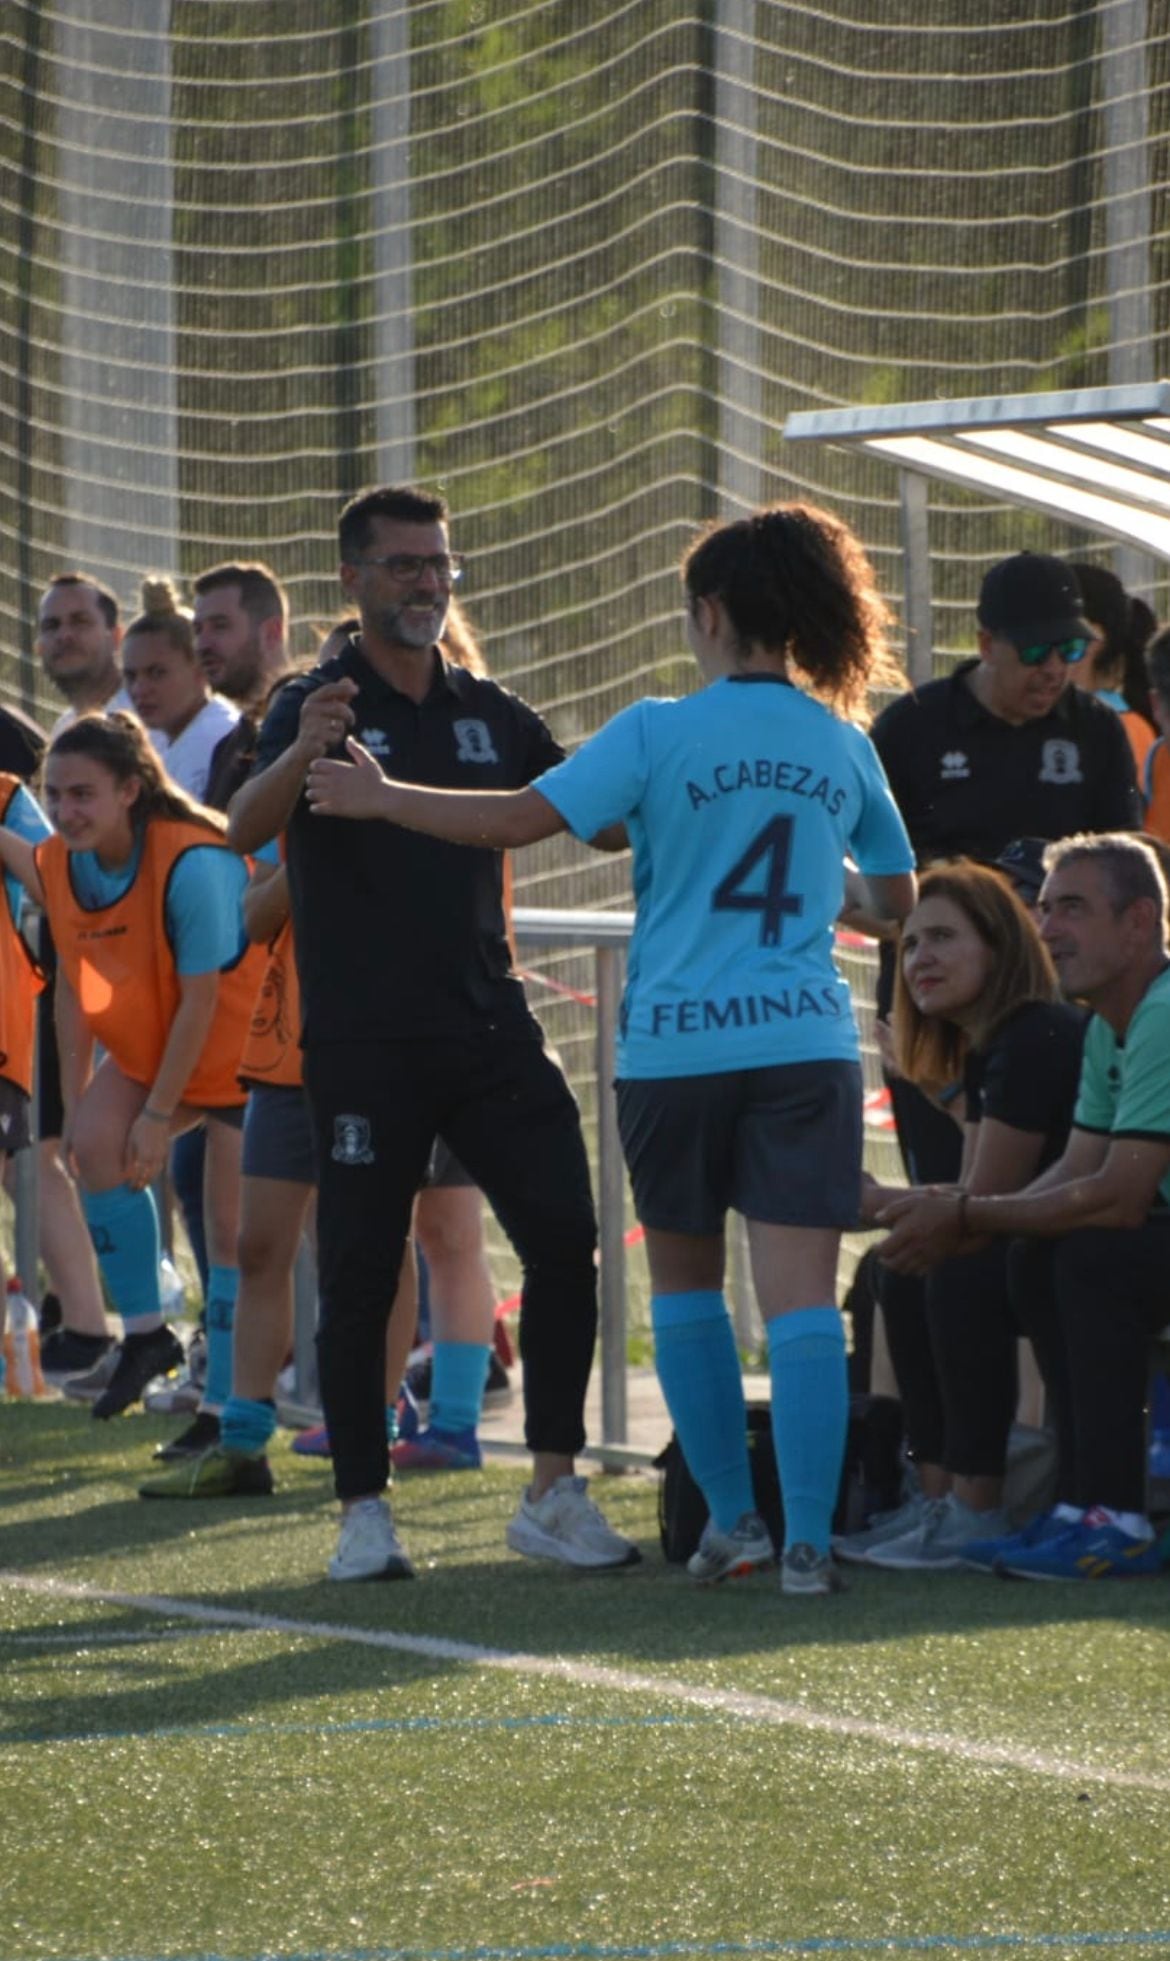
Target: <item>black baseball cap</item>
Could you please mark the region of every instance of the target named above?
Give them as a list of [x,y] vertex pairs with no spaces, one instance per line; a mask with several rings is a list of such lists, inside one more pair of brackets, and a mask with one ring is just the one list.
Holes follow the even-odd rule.
[[1031,836],[1025,836],[1011,841],[994,861],[996,867],[1006,872],[1015,888],[1026,901],[1034,900],[1041,890],[1046,874],[1044,859],[1049,843],[1047,839]]
[[1051,555],[1023,552],[993,565],[983,580],[977,610],[978,621],[986,630],[1008,640],[1016,649],[1062,642],[1074,638],[1092,639],[1075,575],[1065,562]]

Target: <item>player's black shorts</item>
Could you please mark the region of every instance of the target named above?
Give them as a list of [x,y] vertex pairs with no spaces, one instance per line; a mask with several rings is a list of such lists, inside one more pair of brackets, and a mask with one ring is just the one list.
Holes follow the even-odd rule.
[[728,1208],[763,1223],[821,1229],[852,1227],[858,1218],[862,1148],[862,1084],[859,1064],[836,1059],[682,1078],[621,1081],[617,1086],[619,1127],[640,1222],[654,1230],[706,1235],[721,1231]]

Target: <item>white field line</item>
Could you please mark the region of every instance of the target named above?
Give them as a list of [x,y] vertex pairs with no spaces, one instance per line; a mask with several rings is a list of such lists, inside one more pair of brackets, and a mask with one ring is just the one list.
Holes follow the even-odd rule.
[[0,1571],[0,1586],[37,1595],[113,1605],[202,1624],[318,1640],[330,1640],[610,1691],[678,1702],[730,1718],[841,1738],[868,1741],[889,1749],[928,1752],[968,1764],[1017,1770],[1065,1782],[1170,1793],[1170,1775],[1086,1764],[1042,1752],[819,1711],[771,1697],[686,1683],[677,1679],[553,1656],[489,1648],[460,1640],[281,1617],[161,1596],[132,1594],[58,1579]]

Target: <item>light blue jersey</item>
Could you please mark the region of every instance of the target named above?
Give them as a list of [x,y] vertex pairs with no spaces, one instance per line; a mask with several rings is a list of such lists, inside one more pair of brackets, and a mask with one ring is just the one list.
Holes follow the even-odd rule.
[[618,715],[571,758],[536,780],[535,786],[582,840],[624,820],[632,843],[636,913],[618,1051],[618,1075],[625,1080],[710,1074],[791,1062],[858,1058],[858,1041],[848,989],[833,960],[833,925],[843,903],[845,854],[871,876],[912,871],[913,852],[878,758],[867,736],[777,676],[723,678],[684,700],[644,700]]
[[[30,791],[23,784],[14,791],[3,820],[6,827],[27,843],[37,845],[51,834],[51,827],[40,805]],[[27,901],[25,890],[20,880],[13,873],[5,873],[4,882],[10,916],[14,925],[19,928]]]
[[[168,883],[165,901],[166,926],[178,974],[186,976],[226,969],[235,964],[248,943],[242,920],[242,895],[248,879],[247,863],[232,851],[211,845],[191,847],[177,860]],[[91,910],[115,904],[132,885],[142,856],[140,839],[128,863],[112,872],[103,868],[93,851],[72,852],[69,872],[78,903]]]

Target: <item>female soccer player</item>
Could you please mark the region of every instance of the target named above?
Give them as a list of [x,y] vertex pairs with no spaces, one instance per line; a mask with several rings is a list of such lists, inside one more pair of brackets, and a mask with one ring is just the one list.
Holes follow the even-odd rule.
[[836,517],[794,504],[707,529],[683,561],[688,637],[706,685],[688,699],[639,701],[531,787],[508,793],[425,791],[390,782],[358,743],[349,742],[353,764],[319,761],[309,773],[309,802],[322,814],[384,818],[452,841],[517,847],[567,829],[586,841],[623,821],[633,849],[637,911],[618,1054],[619,1117],[638,1215],[646,1229],[658,1374],[682,1448],[712,1514],[690,1571],[707,1582],[769,1563],[774,1549],[753,1505],[740,1366],[723,1292],[725,1214],[732,1205],[747,1218],[755,1284],[767,1328],[773,1387],[773,1428],[788,1527],[781,1579],[786,1592],[830,1592],[829,1526],[839,1479],[847,1412],[844,1335],[834,1299],[840,1230],[856,1220],[861,1166],[861,1077],[849,993],[832,960],[833,923],[844,901],[846,852],[865,874],[871,911],[901,918],[914,901],[913,855],[874,750],[850,718],[862,714],[868,685],[896,677],[884,644],[885,611],[860,544]]
[[[235,1075],[263,965],[263,949],[244,951],[240,904],[248,868],[224,842],[224,820],[169,783],[140,723],[130,714],[86,715],[57,736],[45,765],[45,802],[56,833],[33,851],[8,837],[0,841],[4,858],[46,910],[60,959],[55,1001],[65,1112],[63,1145],[74,1161],[103,1278],[127,1332],[109,1385],[93,1406],[94,1416],[111,1417],[137,1400],[149,1379],[181,1360],[181,1348],[163,1320],[159,1291],[159,1226],[150,1186],[162,1169],[170,1139],[206,1116],[209,1135],[206,1206],[212,1258],[206,1415],[222,1405],[230,1389],[232,1315],[235,1296],[240,1124],[244,1097]],[[106,1052],[94,1068],[97,1044]]]
[[[894,1006],[894,1063],[899,1074],[922,1087],[963,1084],[963,1153],[958,1190],[974,1195],[1018,1191],[1061,1154],[1072,1121],[1086,1020],[1084,1012],[1062,1002],[1050,957],[1028,912],[999,873],[959,859],[922,872],[918,903],[903,924]],[[969,1546],[1006,1537],[1010,1525],[1001,1508],[1008,1437],[1017,1402],[1017,1344],[1021,1333],[1008,1298],[1006,1239],[937,1262],[926,1275],[924,1297],[897,1291],[882,1295],[890,1348],[923,1489],[896,1513],[836,1546],[840,1556],[898,1570],[944,1570],[966,1564]],[[862,1211],[871,1219],[903,1192],[868,1185]],[[904,1321],[924,1313],[929,1340]]]

